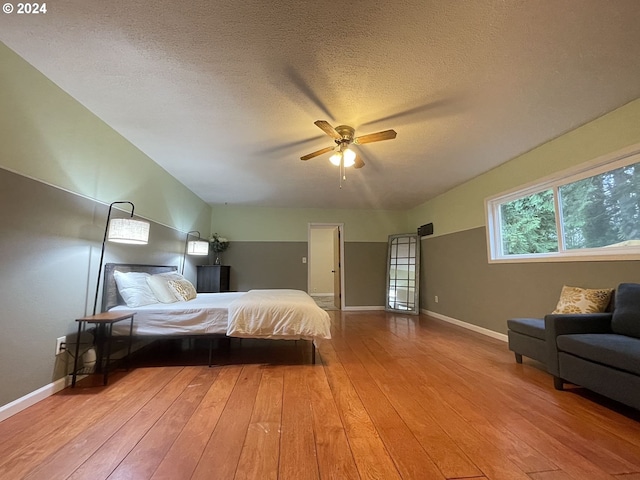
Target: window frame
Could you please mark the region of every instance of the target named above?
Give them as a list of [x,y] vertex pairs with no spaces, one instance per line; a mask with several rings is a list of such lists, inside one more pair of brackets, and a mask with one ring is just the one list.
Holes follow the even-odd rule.
[[[640,143],[614,153],[605,155],[596,159],[559,172],[539,180],[490,197],[485,199],[485,207],[488,263],[564,262],[573,261],[602,261],[625,260],[640,260],[640,246],[586,248],[569,250],[565,250],[558,190],[561,186],[575,182],[619,168],[640,162]],[[552,190],[554,197],[554,204],[557,234],[558,238],[558,252],[527,254],[503,255],[502,249],[501,212],[500,205],[521,198],[545,191]]]

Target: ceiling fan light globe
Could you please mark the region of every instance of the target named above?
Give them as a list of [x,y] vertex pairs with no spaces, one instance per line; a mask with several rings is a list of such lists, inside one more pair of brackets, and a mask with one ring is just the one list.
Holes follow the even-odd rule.
[[331,154],[330,161],[331,163],[336,166],[340,166],[341,159],[342,155],[340,152],[337,152],[332,155]]
[[344,157],[344,166],[346,167],[350,167],[354,165],[355,163],[356,153],[352,150],[347,148],[343,153]]

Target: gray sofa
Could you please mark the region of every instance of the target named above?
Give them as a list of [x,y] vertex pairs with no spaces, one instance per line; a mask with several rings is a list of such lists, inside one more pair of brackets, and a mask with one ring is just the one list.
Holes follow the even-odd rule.
[[544,317],[546,344],[548,354],[546,364],[548,370],[554,377],[554,386],[561,391],[565,382],[576,384],[640,410],[640,284],[626,283],[619,285],[615,293],[615,303],[612,313],[582,314],[551,314]]
[[543,364],[546,364],[548,354],[547,350],[545,334],[545,323],[543,318],[515,318],[507,320],[508,332],[508,348],[515,353],[516,362],[521,364],[523,356],[531,358]]

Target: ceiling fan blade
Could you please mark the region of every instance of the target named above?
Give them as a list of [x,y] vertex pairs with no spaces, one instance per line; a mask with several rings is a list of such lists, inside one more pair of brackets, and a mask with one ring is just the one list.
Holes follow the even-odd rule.
[[365,164],[360,155],[356,155],[355,159],[354,168],[357,169],[362,168]]
[[334,150],[335,146],[330,146],[306,155],[299,158],[304,161],[305,161],[310,159],[328,152]]
[[324,131],[325,133],[336,140],[342,140],[342,136],[337,132],[333,126],[332,126],[327,122],[323,120],[319,120],[314,122],[314,124]]
[[387,130],[371,134],[361,136],[355,138],[353,143],[360,145],[384,140],[395,139],[397,134],[394,130],[390,129],[391,130]]

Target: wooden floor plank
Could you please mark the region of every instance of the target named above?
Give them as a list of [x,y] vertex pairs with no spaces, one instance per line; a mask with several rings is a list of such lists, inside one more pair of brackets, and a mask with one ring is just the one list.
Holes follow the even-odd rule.
[[[500,451],[521,470],[526,473],[531,472],[556,470],[557,466],[534,448],[519,438],[513,430],[512,425],[511,405],[505,405],[499,401],[495,401],[495,394],[491,402],[484,402],[482,380],[477,380],[477,374],[468,376],[450,384],[446,383],[455,370],[455,365],[448,364],[445,366],[436,361],[430,362],[429,377],[433,383],[440,392],[447,392],[446,401],[457,413],[469,423],[474,425],[475,430],[494,445],[499,447]],[[409,368],[419,368],[419,362],[407,359],[402,361]],[[510,421],[502,420],[507,415]]]
[[[105,415],[109,414],[120,402],[127,397],[132,384],[130,380],[121,382],[112,382],[108,387],[102,386],[95,389],[86,389],[80,386],[64,393],[81,398],[81,403],[75,403],[73,409],[63,412],[62,416],[51,418],[51,425],[44,426],[39,421],[40,430],[28,429],[22,442],[15,446],[16,442],[5,442],[4,450],[8,453],[2,457],[2,463],[0,467],[0,478],[10,477],[9,472],[17,478],[21,478],[45,461],[77,436],[97,422]],[[94,395],[100,395],[100,402],[90,402]]]
[[112,480],[125,480],[133,478],[143,480],[151,477],[168,452],[176,438],[178,437],[207,392],[215,379],[217,372],[205,367],[187,367],[197,373],[194,377],[170,406],[118,466],[108,478]]
[[[490,372],[476,370],[475,364],[461,358],[456,362],[449,362],[447,376],[453,371],[461,380],[457,383],[457,390],[467,389],[460,395],[471,399],[471,391],[476,392],[475,399],[477,404],[483,391],[485,398],[491,398],[496,396],[486,388],[489,383],[498,384],[501,392],[509,392],[510,401],[506,403],[499,400],[485,401],[485,405],[500,405],[500,412],[518,411],[541,427],[546,424],[545,430],[553,432],[556,439],[562,444],[573,445],[575,450],[607,473],[626,473],[640,470],[640,448],[633,444],[599,426],[595,417],[588,420],[582,417],[579,410],[573,409],[566,410],[556,409],[544,412],[545,401],[537,395],[530,394],[518,383],[506,378],[504,370],[493,368]],[[538,465],[531,470],[553,470],[552,466]],[[598,436],[598,447],[593,447],[591,440]],[[530,410],[532,404],[539,404],[542,409]],[[513,398],[521,399],[514,403]],[[601,448],[604,443],[608,448]]]
[[[510,408],[520,408],[519,404],[506,405],[502,403],[500,396],[496,396],[495,391],[492,397],[494,404],[498,407],[493,414],[487,413],[487,420],[499,425],[506,414],[507,419],[503,431],[509,429],[514,435],[543,454],[550,464],[563,469],[573,478],[577,480],[585,478],[594,479],[611,479],[611,476],[597,466],[548,435],[538,431],[525,415],[509,415]],[[453,365],[449,363],[445,383],[438,382],[441,366],[436,362],[430,363],[429,376],[424,375],[423,379],[436,387],[430,389],[435,399],[439,398],[448,405],[452,405],[450,408],[467,421],[473,421],[474,409],[467,406],[461,407],[458,403],[459,396],[454,391],[463,384],[458,377],[452,374]],[[497,460],[503,454],[522,470],[526,464],[522,462],[523,458],[513,459],[519,455],[513,451],[511,442],[500,445],[500,434],[496,432],[489,437],[493,445],[499,445],[493,454]],[[412,359],[405,359],[401,361],[406,364],[408,369],[418,367],[419,361]],[[477,428],[486,433],[486,423]],[[492,479],[491,474],[485,469],[490,467],[485,464],[483,470]],[[478,402],[478,395],[473,394],[473,401]],[[479,383],[476,388],[483,389]],[[416,374],[421,375],[418,369]],[[471,379],[466,380],[472,383]]]
[[347,434],[350,446],[361,478],[368,479],[392,479],[401,478],[390,455],[376,430],[375,426],[362,403],[345,370],[345,366],[341,364],[330,344],[322,344],[321,353],[326,363],[325,368],[330,387],[334,395],[337,407]]
[[216,353],[217,367],[208,368],[206,342],[163,342],[135,357],[131,371],[115,371],[107,387],[100,386],[97,375],[82,381],[77,389],[66,389],[0,423],[0,478],[100,480],[108,477],[163,480],[212,479],[332,479],[457,478],[526,480],[640,480],[640,413],[581,389],[558,392],[542,365],[527,360],[518,365],[505,343],[426,316],[397,315],[386,312],[345,312],[331,311],[333,339],[319,342],[318,364],[310,364],[308,342],[233,340],[228,354]]
[[416,396],[410,382],[406,381],[403,372],[398,370],[398,363],[382,364],[366,342],[359,339],[350,339],[349,345],[356,347],[355,352],[365,365],[395,409],[404,420],[427,453],[446,478],[469,478],[481,476],[481,472],[478,468],[464,453],[460,447],[425,410],[424,405],[420,398]]
[[356,480],[360,478],[354,458],[350,448],[345,429],[343,425],[335,403],[333,394],[328,383],[324,370],[324,362],[319,353],[317,357],[318,365],[310,371],[306,378],[307,387],[311,397],[311,406],[312,412],[319,472],[322,479]]
[[277,480],[280,451],[280,434],[282,419],[284,380],[284,370],[270,368],[263,371],[248,429],[235,476],[235,480],[250,480],[254,479]]
[[280,461],[278,471],[278,478],[282,480],[314,480],[319,479],[318,462],[316,455],[316,448],[313,429],[310,396],[305,379],[307,371],[315,367],[306,365],[284,367],[284,383],[282,403],[282,427],[280,447]]
[[46,480],[53,478],[65,478],[70,475],[95,452],[117,431],[121,428],[172,379],[176,372],[171,372],[167,369],[146,370],[146,376],[136,382],[141,391],[140,394],[127,396],[116,403],[113,409],[109,411],[94,424],[84,430],[61,448],[39,463],[38,467],[31,471],[25,478],[31,480],[39,479]]
[[192,480],[228,480],[234,477],[246,435],[262,374],[262,365],[246,365],[243,369],[224,410],[207,444],[192,476]]
[[158,394],[142,408],[97,451],[82,464],[69,478],[73,480],[84,480],[90,478],[94,480],[106,479],[131,451],[155,423],[166,411],[181,394],[198,373],[193,369],[178,367],[173,367],[175,375]]
[[[597,430],[596,426],[576,416],[575,411],[568,411],[559,416],[560,410],[544,411],[544,404],[538,397],[521,393],[519,387],[504,379],[500,372],[493,372],[491,377],[494,383],[498,382],[501,391],[509,394],[509,402],[504,402],[502,398],[495,398],[495,394],[487,389],[488,379],[486,373],[475,371],[465,374],[466,368],[450,363],[446,374],[449,379],[452,372],[457,374],[460,379],[455,388],[461,392],[461,397],[470,398],[473,390],[476,409],[484,402],[485,410],[490,404],[502,414],[495,416],[494,424],[512,413],[529,420],[539,428],[552,433],[553,437],[562,445],[571,445],[576,453],[586,458],[595,466],[594,470],[600,470],[609,474],[623,472],[632,472],[640,470],[640,450],[618,437],[614,437],[606,430],[599,429],[600,433],[598,448],[593,447],[592,442]],[[503,430],[511,429],[518,420],[512,416],[503,420]],[[534,470],[551,470],[553,469],[539,464]],[[541,408],[532,410],[531,406],[539,403]],[[602,444],[610,444],[610,448],[602,449]],[[491,417],[490,413],[485,411],[484,416]],[[593,470],[590,475],[595,475]]]
[[350,365],[348,372],[349,377],[382,439],[387,449],[396,463],[396,467],[403,478],[417,478],[421,476],[435,480],[446,478],[417,440],[410,429],[400,416],[355,354],[350,349],[341,349],[338,354],[341,362]]
[[532,480],[572,480],[572,478],[565,472],[559,470],[555,471],[535,472],[528,474]]
[[152,476],[152,480],[178,480],[191,478],[204,449],[226,405],[243,367],[237,366],[227,366],[214,369],[216,377],[206,394]]

